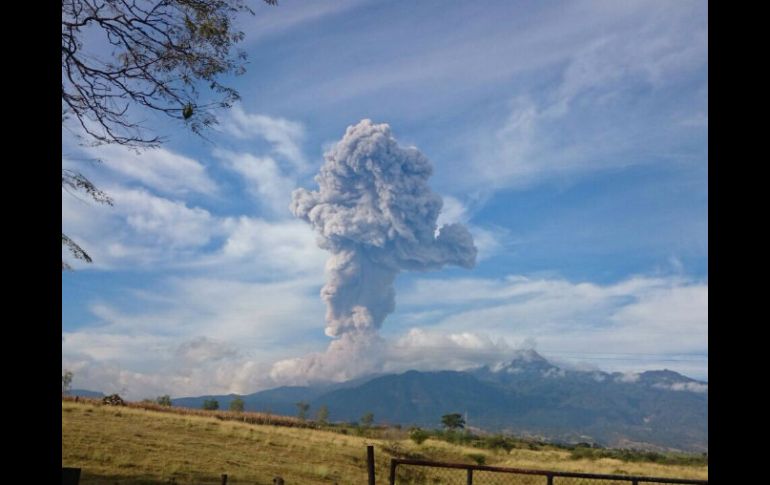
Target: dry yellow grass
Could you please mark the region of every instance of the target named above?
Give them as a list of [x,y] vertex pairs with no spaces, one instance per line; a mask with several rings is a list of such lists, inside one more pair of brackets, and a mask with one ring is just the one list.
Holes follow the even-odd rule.
[[[222,410],[215,411],[180,407],[164,406],[151,402],[141,401],[143,402],[125,402],[125,407],[136,409],[141,409],[175,414],[179,415],[200,416],[209,418],[214,417],[218,419],[244,422],[252,424],[273,424],[281,426],[317,428],[317,427],[312,421],[304,421],[294,417],[272,414],[261,412],[237,412]],[[102,399],[97,399],[67,396],[62,396],[62,401],[67,402],[76,402],[97,405],[101,405]]]
[[510,453],[487,451],[429,439],[420,446],[408,440],[377,440],[314,429],[245,423],[218,419],[197,413],[180,414],[133,407],[104,406],[93,403],[62,401],[62,466],[82,468],[82,484],[128,484],[161,483],[194,484],[221,483],[221,473],[229,474],[228,484],[271,484],[274,476],[282,476],[288,484],[366,484],[365,460],[367,443],[375,445],[378,483],[385,483],[390,457],[416,453],[429,460],[471,463],[470,454],[484,454],[488,465],[601,473],[620,473],[688,478],[707,478],[707,467],[669,466],[647,463],[627,463],[616,460],[572,460],[566,451],[539,451],[514,449]]

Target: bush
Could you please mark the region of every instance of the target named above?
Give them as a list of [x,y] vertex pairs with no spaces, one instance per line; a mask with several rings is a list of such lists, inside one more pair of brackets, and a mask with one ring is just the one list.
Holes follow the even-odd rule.
[[496,449],[502,449],[509,453],[515,446],[513,440],[506,437],[502,435],[494,435],[496,436],[489,437],[484,440],[483,443],[487,448]]
[[414,442],[419,445],[423,443],[430,435],[428,432],[419,428],[414,428],[409,431],[409,438]]
[[158,405],[165,406],[169,407],[172,406],[172,402],[170,396],[168,395],[165,395],[157,397],[156,402]]
[[600,458],[612,458],[628,462],[647,462],[664,464],[669,465],[684,465],[699,466],[708,464],[707,456],[683,453],[673,453],[675,452],[662,453],[651,451],[645,451],[629,449],[605,449],[593,447],[581,446],[578,444],[571,451],[571,458],[576,460],[584,458],[592,460]]
[[219,404],[217,400],[215,399],[205,399],[202,405],[202,409],[207,410],[218,410],[219,408]]
[[476,462],[476,464],[480,465],[484,465],[486,461],[486,456],[483,454],[477,453],[474,453],[470,454],[465,455],[470,458]]
[[587,458],[587,459],[594,460],[598,458],[592,449],[587,447],[577,447],[571,450],[570,458],[576,460]]
[[102,403],[106,405],[111,405],[124,406],[126,405],[123,399],[117,394],[114,394],[107,396],[102,399]]

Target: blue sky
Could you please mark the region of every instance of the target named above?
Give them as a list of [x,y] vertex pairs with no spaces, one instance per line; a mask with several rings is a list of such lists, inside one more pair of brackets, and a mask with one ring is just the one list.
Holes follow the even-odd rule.
[[[630,372],[666,367],[703,380],[708,377],[708,88],[707,3],[694,1],[640,2],[421,2],[349,1],[305,3],[283,0],[278,7],[256,4],[256,16],[240,19],[250,63],[245,75],[228,80],[242,94],[242,102],[223,114],[208,143],[171,122],[145,114],[148,125],[169,138],[161,149],[136,154],[117,147],[82,148],[63,130],[64,166],[78,167],[115,198],[115,207],[105,207],[62,191],[62,230],[85,247],[95,262],[62,274],[62,365],[75,373],[74,386],[121,392],[134,398],[225,392],[245,393],[284,383],[303,383],[303,376],[286,373],[287,362],[325,351],[331,339],[323,334],[325,307],[319,296],[327,253],[317,247],[312,229],[288,211],[293,188],[312,188],[324,151],[341,138],[347,127],[365,118],[389,124],[399,144],[417,146],[433,163],[432,189],[445,199],[440,222],[462,222],[469,227],[480,253],[476,268],[399,274],[396,283],[396,310],[381,327],[385,350],[370,362],[351,364],[350,372],[469,367],[503,359],[523,345],[565,365]],[[99,157],[103,164],[85,162],[87,157]]]

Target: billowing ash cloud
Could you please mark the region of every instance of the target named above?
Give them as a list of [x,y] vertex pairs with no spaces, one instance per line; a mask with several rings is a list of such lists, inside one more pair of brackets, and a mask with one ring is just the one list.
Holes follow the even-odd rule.
[[462,224],[447,224],[437,230],[436,222],[442,206],[441,197],[430,190],[427,182],[432,173],[431,162],[414,147],[400,147],[392,136],[388,124],[375,124],[366,118],[354,126],[348,127],[344,136],[325,156],[325,162],[315,179],[319,186],[318,192],[298,189],[292,193],[291,211],[298,217],[308,222],[318,232],[318,245],[332,253],[326,264],[327,280],[320,294],[327,304],[326,335],[333,337],[344,337],[343,341],[366,340],[379,329],[387,315],[395,310],[394,279],[401,270],[430,270],[452,265],[470,268],[474,266],[477,252],[470,232]]

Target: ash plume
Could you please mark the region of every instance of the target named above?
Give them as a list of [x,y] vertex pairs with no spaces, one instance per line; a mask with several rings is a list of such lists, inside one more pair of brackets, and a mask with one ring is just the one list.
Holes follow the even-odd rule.
[[[434,270],[449,264],[471,269],[475,264],[477,252],[470,232],[462,224],[447,224],[438,229],[436,222],[442,207],[441,197],[430,189],[427,182],[432,173],[431,162],[414,147],[398,146],[387,124],[376,124],[366,118],[354,126],[349,126],[341,140],[324,155],[325,161],[315,179],[319,187],[317,192],[299,188],[293,192],[290,208],[294,215],[308,222],[317,233],[319,246],[331,253],[326,265],[326,282],[320,294],[327,306],[325,334],[337,338],[326,353],[302,359],[303,372],[310,372],[312,367],[326,367],[340,370],[329,353],[345,353],[341,350],[365,341],[367,347],[380,338],[375,335],[386,317],[395,310],[394,279],[401,270]],[[300,363],[296,358],[279,366],[284,370],[288,362]]]

